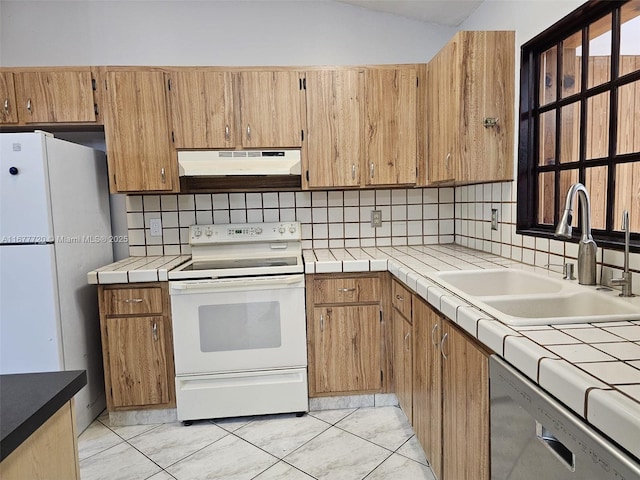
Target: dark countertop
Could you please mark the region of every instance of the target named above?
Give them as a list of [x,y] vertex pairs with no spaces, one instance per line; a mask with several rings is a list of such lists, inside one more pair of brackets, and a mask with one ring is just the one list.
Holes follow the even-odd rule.
[[87,384],[86,371],[69,371],[38,373],[0,375],[0,462],[9,455],[41,426],[82,388]]

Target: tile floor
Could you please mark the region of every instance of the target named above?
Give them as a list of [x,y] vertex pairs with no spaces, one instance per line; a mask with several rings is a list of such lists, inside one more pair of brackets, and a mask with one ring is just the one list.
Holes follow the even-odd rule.
[[435,480],[426,458],[403,412],[397,407],[366,408],[314,411],[300,418],[292,414],[274,415],[195,422],[187,428],[180,423],[118,427],[109,427],[108,415],[103,414],[82,433],[79,442],[81,480],[130,480],[139,479],[162,480],[218,479],[231,480],[303,480],[308,479],[357,480]]

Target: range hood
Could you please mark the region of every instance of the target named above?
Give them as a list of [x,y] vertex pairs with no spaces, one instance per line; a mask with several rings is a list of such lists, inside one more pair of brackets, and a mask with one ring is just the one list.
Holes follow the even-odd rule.
[[209,177],[234,176],[300,176],[301,172],[300,157],[300,149],[283,149],[279,150],[243,150],[239,151],[223,150],[200,150],[178,151],[179,177]]

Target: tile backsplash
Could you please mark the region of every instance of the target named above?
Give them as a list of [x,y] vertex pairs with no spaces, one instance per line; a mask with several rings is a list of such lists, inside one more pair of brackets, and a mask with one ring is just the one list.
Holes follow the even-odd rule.
[[[126,201],[130,256],[189,254],[188,227],[193,224],[216,224],[258,222],[299,221],[302,226],[303,249],[454,243],[492,253],[527,264],[561,271],[563,262],[576,262],[578,247],[575,243],[525,236],[516,233],[516,194],[513,182],[507,182],[455,187],[298,192],[143,195],[128,195]],[[598,278],[607,283],[609,278],[619,276],[623,262],[623,252],[598,248]],[[634,273],[634,292],[640,293],[640,254],[630,254],[630,266]],[[151,236],[150,220],[159,218],[162,222],[162,236]],[[382,227],[371,228],[371,210],[382,210]],[[498,230],[491,230],[491,209],[498,211]]]
[[[371,246],[384,246],[450,243],[454,242],[454,187],[442,188],[389,189],[338,191],[195,194],[127,196],[126,203],[130,252],[131,256],[190,253],[188,242],[188,227],[193,224],[213,224],[294,221],[300,221],[302,229],[303,248],[333,248]],[[162,222],[162,236],[151,236],[150,220],[159,218]],[[382,214],[382,227],[371,228],[371,210],[380,210]]]

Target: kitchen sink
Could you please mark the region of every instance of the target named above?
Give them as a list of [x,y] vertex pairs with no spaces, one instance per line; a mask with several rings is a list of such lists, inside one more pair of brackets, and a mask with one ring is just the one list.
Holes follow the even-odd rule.
[[506,324],[517,326],[640,320],[640,297],[622,299],[618,297],[618,291],[590,286],[579,285],[576,281],[570,281],[523,270],[504,268],[500,269],[437,272],[433,274],[433,279],[447,289],[463,298]]
[[589,291],[552,295],[537,295],[484,299],[483,303],[488,307],[497,311],[495,316],[506,323],[517,325],[549,324],[634,320],[640,319],[640,309],[638,305],[595,291]]
[[456,271],[438,272],[437,276],[447,286],[466,294],[476,296],[494,296],[511,295],[553,293],[560,292],[563,287],[562,280],[543,276],[528,271],[503,268],[501,269]]

